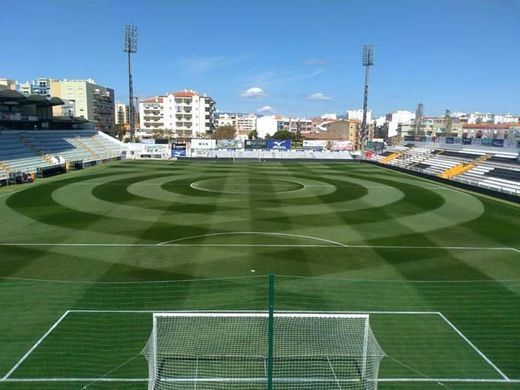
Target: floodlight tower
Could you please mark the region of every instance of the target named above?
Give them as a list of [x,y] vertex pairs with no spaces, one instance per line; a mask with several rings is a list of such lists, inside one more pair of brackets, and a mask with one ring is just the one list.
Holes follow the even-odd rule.
[[134,105],[133,88],[133,84],[131,68],[131,54],[136,53],[137,49],[137,27],[133,25],[126,25],[123,46],[123,51],[127,53],[128,59],[128,69],[129,91],[129,124],[131,136],[131,141],[134,142],[135,140],[135,112]]
[[422,128],[423,117],[424,105],[421,103],[419,103],[416,109],[415,116],[415,135],[420,135]]
[[362,51],[362,63],[365,68],[365,82],[364,89],[363,112],[363,117],[361,126],[360,135],[361,148],[364,149],[365,141],[367,134],[367,115],[368,97],[369,75],[370,66],[374,65],[374,54],[373,45],[364,45]]

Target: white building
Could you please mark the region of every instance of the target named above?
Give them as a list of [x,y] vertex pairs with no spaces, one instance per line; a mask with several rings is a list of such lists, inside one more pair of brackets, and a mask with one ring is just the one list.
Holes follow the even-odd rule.
[[129,106],[123,103],[116,103],[115,106],[115,121],[116,125],[124,125],[129,123]]
[[236,127],[236,114],[226,113],[216,113],[215,116],[214,123],[215,121],[215,127],[230,126],[237,128]]
[[410,111],[396,111],[386,115],[386,119],[388,123],[388,137],[392,137],[398,134],[397,130],[400,124],[407,124],[415,120],[415,113]]
[[382,126],[386,123],[387,119],[386,115],[382,115],[382,116],[377,117],[374,122],[375,122],[376,127],[378,127]]
[[213,131],[214,127],[214,121],[215,103],[213,99],[205,95],[200,95],[191,89],[182,91],[169,93],[165,96],[160,96],[144,100],[139,103],[139,109],[141,121],[141,127],[146,130],[161,129],[173,132],[174,136],[193,137],[200,135],[204,135]]
[[260,138],[264,138],[268,134],[272,136],[275,133],[280,130],[289,131],[295,133],[299,131],[302,132],[311,132],[313,125],[312,120],[304,118],[292,118],[275,115],[258,117],[256,123],[256,129]]
[[[347,120],[356,120],[360,122],[362,122],[363,118],[363,112],[362,108],[357,110],[347,110],[346,117]],[[367,112],[367,123],[371,123],[372,119],[372,111],[370,110],[368,111]]]
[[320,116],[321,119],[328,120],[337,120],[337,114],[335,113],[324,113],[324,114]]
[[21,93],[26,96],[33,95],[40,95],[48,97],[51,97],[51,83],[54,81],[59,81],[54,79],[41,77],[31,81],[27,81],[23,83],[17,83],[17,91]]
[[18,92],[19,92],[25,96],[28,96],[33,94],[33,88],[32,84],[28,81],[24,82],[26,83],[22,83],[18,84],[17,88]]
[[164,96],[157,96],[155,97],[148,98],[139,102],[139,115],[141,123],[140,124],[141,129],[146,130],[144,131],[165,129],[164,122]]
[[262,116],[257,118],[256,129],[258,133],[258,138],[264,138],[268,135],[273,135],[277,130],[277,123],[278,123],[276,115],[268,115],[266,116]]

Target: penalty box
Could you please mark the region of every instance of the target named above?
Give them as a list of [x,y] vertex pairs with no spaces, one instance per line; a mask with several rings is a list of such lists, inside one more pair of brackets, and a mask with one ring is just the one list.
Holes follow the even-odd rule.
[[[13,365],[0,381],[72,382],[89,381],[146,382],[148,378],[148,365],[142,353],[152,330],[154,311],[130,310],[69,310],[62,315]],[[441,312],[368,311],[361,313],[370,315],[370,325],[379,343],[387,355],[382,361],[378,379],[383,382],[415,381],[435,381],[439,379],[458,381],[508,381],[507,376],[457,328]],[[251,366],[251,375],[255,376],[264,370]]]

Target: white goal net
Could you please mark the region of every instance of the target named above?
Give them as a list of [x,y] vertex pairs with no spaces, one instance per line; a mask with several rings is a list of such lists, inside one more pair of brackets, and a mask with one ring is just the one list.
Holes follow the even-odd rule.
[[[267,313],[236,312],[232,313],[198,312],[178,312],[174,313],[154,313],[152,334],[143,352],[149,363],[149,389],[266,389],[268,379],[268,352],[269,318]],[[369,327],[369,315],[332,313],[275,313],[273,321],[273,338],[272,383],[274,389],[376,389],[379,365],[384,353]]]

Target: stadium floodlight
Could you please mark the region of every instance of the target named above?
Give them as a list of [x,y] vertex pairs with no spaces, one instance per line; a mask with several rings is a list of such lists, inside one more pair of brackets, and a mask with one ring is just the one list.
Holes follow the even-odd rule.
[[[154,313],[152,333],[143,352],[149,363],[149,389],[159,390],[166,389],[265,389],[268,382],[268,312],[171,312],[167,313]],[[272,381],[276,389],[298,389],[302,387],[320,389],[354,389],[373,390],[377,388],[377,379],[380,362],[384,354],[370,328],[368,314],[279,312],[274,314],[274,348]]]
[[363,99],[363,115],[362,122],[360,130],[359,141],[363,150],[364,148],[366,139],[368,131],[367,126],[368,95],[369,83],[369,70],[372,65],[374,65],[374,48],[372,44],[368,45],[364,45],[362,51],[362,63],[365,68],[364,98]]
[[124,38],[123,45],[123,51],[127,53],[128,61],[128,72],[129,94],[129,124],[131,137],[131,141],[134,142],[135,138],[135,113],[133,91],[133,78],[131,70],[131,54],[136,53],[137,51],[137,27],[132,25],[126,25]]

